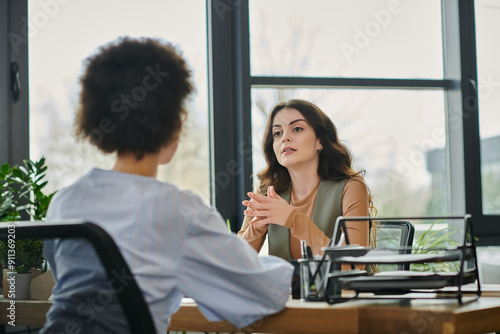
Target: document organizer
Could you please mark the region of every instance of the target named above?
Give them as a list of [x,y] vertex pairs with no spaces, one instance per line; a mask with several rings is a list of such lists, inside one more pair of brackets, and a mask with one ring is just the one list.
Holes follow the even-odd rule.
[[[417,217],[381,218],[359,217],[338,217],[330,246],[325,248],[323,259],[329,263],[327,273],[328,279],[324,281],[325,300],[330,304],[355,299],[413,299],[438,298],[457,299],[459,303],[463,303],[462,296],[471,294],[476,300],[481,294],[474,234],[471,215],[446,217]],[[350,245],[345,222],[354,221],[368,221],[372,223],[378,221],[390,221],[392,220],[411,220],[428,221],[463,222],[463,230],[451,233],[447,232],[442,239],[454,233],[464,233],[462,237],[451,247],[443,247],[439,248],[431,244],[424,247],[397,247],[388,249],[364,247]],[[386,272],[380,272],[368,276],[365,271],[356,270],[346,271],[334,270],[343,264],[350,264],[354,270],[354,265],[373,265],[392,264],[423,265],[423,266],[448,264],[457,270],[451,272],[417,271],[401,270]],[[463,284],[476,283],[476,291],[462,291]],[[341,297],[341,290],[354,290],[354,297]],[[340,241],[342,233],[345,240],[345,245]]]

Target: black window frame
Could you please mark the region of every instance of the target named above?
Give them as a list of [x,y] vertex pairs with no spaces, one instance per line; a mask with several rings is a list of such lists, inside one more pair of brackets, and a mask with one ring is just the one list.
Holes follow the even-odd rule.
[[[210,77],[215,94],[232,91],[234,100],[226,105],[228,109],[224,110],[224,105],[215,103],[211,105],[215,115],[222,112],[231,113],[231,107],[233,116],[229,119],[220,114],[215,117],[212,130],[217,149],[225,152],[223,159],[215,159],[214,172],[221,171],[229,161],[239,161],[241,169],[233,178],[234,187],[230,189],[222,189],[228,201],[214,197],[217,208],[238,222],[232,226],[235,232],[240,228],[243,217],[243,209],[239,201],[244,193],[252,189],[250,176],[252,172],[251,125],[251,88],[256,87],[280,87],[297,88],[312,87],[376,89],[386,88],[409,89],[444,89],[446,98],[447,140],[446,150],[449,203],[449,211],[458,214],[471,213],[475,223],[476,234],[479,238],[479,245],[494,245],[500,243],[500,215],[484,215],[482,210],[480,162],[480,145],[476,86],[477,80],[474,10],[474,3],[469,0],[442,0],[443,48],[444,80],[435,80],[348,78],[281,77],[252,76],[250,72],[249,37],[249,0],[207,0],[208,5],[212,10],[208,31],[212,46],[231,45],[230,50],[225,50],[227,58],[232,53],[232,58],[220,65],[213,64],[212,72],[224,72],[230,80],[219,80],[215,77]],[[237,129],[232,138],[216,129],[229,127]],[[218,54],[217,47],[208,50],[213,54]],[[239,145],[246,148],[239,151],[234,148]],[[452,121],[460,126],[450,126]]]
[[[0,0],[0,164],[6,163],[13,164],[22,164],[23,160],[29,158],[29,107],[28,94],[29,90],[28,69],[28,46],[29,40],[26,32],[23,31],[24,24],[22,18],[27,18],[27,0]],[[19,67],[19,77],[21,85],[20,94],[18,100],[14,102],[11,86],[11,64],[16,63]]]

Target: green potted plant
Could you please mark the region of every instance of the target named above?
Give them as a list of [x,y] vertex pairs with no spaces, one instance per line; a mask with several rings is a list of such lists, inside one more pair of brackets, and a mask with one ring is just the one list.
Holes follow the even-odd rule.
[[[41,190],[48,184],[44,179],[47,168],[45,165],[45,160],[43,157],[38,161],[24,160],[23,166],[11,166],[5,162],[0,168],[0,222],[10,222],[22,219],[39,220],[44,220],[46,215],[47,209],[54,192],[46,196]],[[37,269],[41,270],[44,262],[43,253],[43,240],[16,240],[15,245],[15,265],[9,264],[8,257],[8,244],[5,242],[0,242],[0,253],[3,267],[18,274],[25,274],[32,270]],[[6,296],[8,291],[7,276],[4,271],[3,287],[4,285],[4,296]]]
[[[441,228],[436,228],[436,225],[444,221],[445,220],[438,220],[429,225],[428,229],[423,232],[413,243],[412,252],[414,254],[438,254],[448,247],[455,247],[461,244],[452,237],[456,234],[460,235],[464,232],[455,227],[446,226]],[[410,269],[412,271],[422,271],[445,272],[457,272],[460,270],[458,262],[432,262],[430,263],[411,264]]]

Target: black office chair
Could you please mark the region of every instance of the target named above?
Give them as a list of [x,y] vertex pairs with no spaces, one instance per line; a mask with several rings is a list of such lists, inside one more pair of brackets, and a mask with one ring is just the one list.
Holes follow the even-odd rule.
[[144,299],[141,291],[128,266],[111,236],[103,229],[97,225],[90,222],[80,221],[63,221],[59,223],[50,223],[35,221],[24,221],[26,222],[4,223],[0,224],[0,240],[6,241],[8,237],[8,225],[12,224],[15,225],[15,236],[16,240],[23,239],[84,238],[88,240],[94,247],[110,280],[113,280],[117,273],[126,277],[131,277],[120,289],[115,292],[120,302],[132,333],[157,333],[147,304]]
[[[414,227],[412,223],[408,221],[400,221],[392,220],[390,221],[377,221],[375,228],[375,248],[391,250],[399,248],[397,252],[401,254],[411,254],[411,247],[413,243],[414,235]],[[378,271],[409,270],[410,264],[401,264],[397,265],[387,264],[380,264],[376,266]]]

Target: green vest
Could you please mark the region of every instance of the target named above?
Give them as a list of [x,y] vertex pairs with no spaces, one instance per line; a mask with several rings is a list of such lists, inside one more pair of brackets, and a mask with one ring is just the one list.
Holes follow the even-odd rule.
[[[316,226],[324,232],[327,237],[331,238],[337,217],[342,215],[342,200],[344,187],[347,179],[341,181],[321,180],[317,193],[312,219]],[[290,249],[289,228],[275,224],[270,224],[268,228],[268,234],[269,254],[280,257],[288,261],[292,260],[291,250]],[[291,186],[285,192],[278,194],[289,203],[290,201]]]

